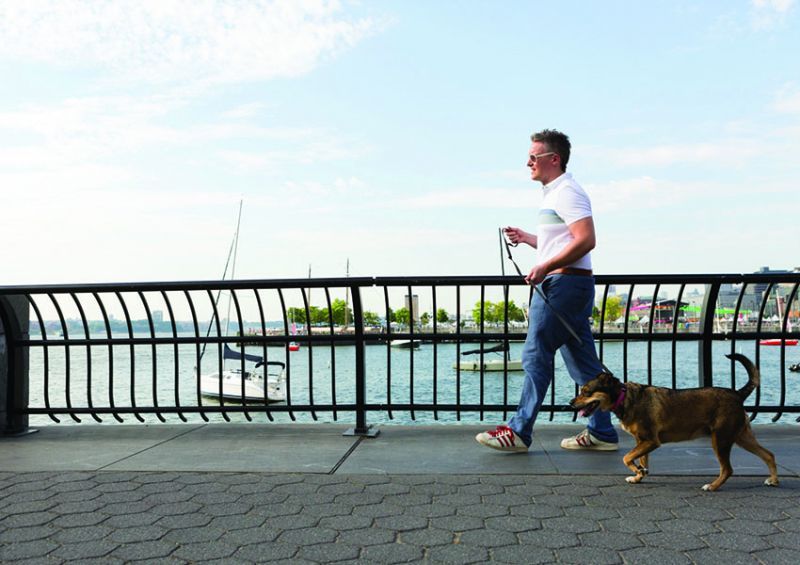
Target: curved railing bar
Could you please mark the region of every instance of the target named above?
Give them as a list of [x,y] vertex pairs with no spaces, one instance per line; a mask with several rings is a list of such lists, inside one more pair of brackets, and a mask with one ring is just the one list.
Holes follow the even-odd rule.
[[[307,344],[308,356],[308,401],[311,406],[314,406],[313,394],[314,390],[313,371],[313,352],[312,345],[313,341],[309,340]],[[311,319],[309,303],[305,288],[300,289],[306,317],[306,334],[310,337],[312,333],[311,328]],[[317,422],[318,418],[316,412],[312,409],[311,414],[313,420]]]
[[64,337],[65,357],[65,385],[66,389],[65,394],[66,407],[71,418],[76,422],[80,423],[81,421],[72,409],[71,392],[71,366],[70,339],[66,322],[60,304],[53,293],[47,293],[57,313],[62,329],[62,333]]
[[[89,408],[93,410],[92,385],[92,363],[91,346],[88,342],[90,339],[90,332],[88,322],[84,310],[80,301],[75,293],[71,292],[69,295],[77,307],[81,320],[87,342],[85,346],[86,350],[87,382],[87,403]],[[103,420],[92,411],[91,415],[94,420],[100,423]]]
[[[135,348],[133,340],[134,336],[132,321],[126,301],[120,291],[115,291],[115,295],[120,303],[126,323],[129,338],[131,341],[129,347],[131,377],[130,398],[132,408],[137,408],[137,404],[135,396],[136,387],[135,368]],[[134,416],[141,422],[145,422],[145,420],[139,411],[135,411]]]
[[[779,406],[784,406],[786,395],[786,339],[782,338],[780,349],[780,401]],[[794,285],[786,304],[785,310],[784,310],[781,330],[783,334],[787,333],[790,314],[790,307],[797,294],[799,283]],[[783,410],[779,410],[772,418],[773,423],[778,421],[783,416]],[[776,292],[776,304],[779,298]]]
[[[246,360],[244,356],[246,352],[246,339],[242,314],[239,301],[235,289],[231,289],[231,296],[237,318],[237,324],[239,328],[241,351],[242,355],[240,361],[240,377],[241,403],[243,407],[243,414],[248,422],[252,421],[247,401],[245,397],[245,382]],[[264,384],[264,388],[267,389],[267,365],[264,365],[264,371],[265,375]],[[226,343],[225,346],[230,348],[230,344]],[[227,325],[230,325],[228,320]]]
[[[461,285],[456,285],[456,334],[457,338],[456,343],[456,358],[457,362],[456,379],[456,403],[459,407],[461,404],[461,371],[460,367],[461,349]],[[456,417],[457,421],[461,421],[461,409],[459,408],[456,412]]]
[[[270,403],[268,381],[269,376],[268,371],[268,364],[269,360],[267,342],[262,340],[262,355],[264,362],[263,368],[264,380],[264,396],[265,414],[270,422],[275,420],[270,409]],[[257,304],[261,326],[262,337],[267,335],[266,322],[263,305],[259,291],[260,290],[254,288],[253,291]]]
[[210,422],[205,410],[202,410],[203,406],[202,396],[200,382],[200,370],[201,348],[199,322],[195,306],[191,294],[187,289],[183,291],[189,307],[196,340],[195,343],[195,366],[193,374],[195,385],[196,397],[197,405],[202,409],[199,413],[204,422]]
[[31,294],[26,293],[25,296],[28,302],[33,309],[37,320],[39,324],[41,338],[45,343],[43,347],[43,363],[44,375],[43,392],[45,407],[48,411],[48,415],[50,419],[57,423],[61,422],[54,413],[50,412],[51,408],[49,393],[49,389],[50,385],[49,380],[50,375],[49,364],[49,350],[50,346],[46,344],[49,341],[46,333],[45,324],[43,317],[37,303],[33,298]]
[[[285,386],[286,404],[290,407],[292,406],[290,393],[291,393],[291,358],[289,348],[289,341],[288,339],[289,331],[286,302],[281,288],[276,288],[281,306],[281,311],[284,327],[284,336],[287,336],[284,346],[286,362],[286,377]],[[290,420],[295,421],[296,417],[293,411],[289,410]]]
[[388,291],[388,286],[383,287],[384,293],[386,328],[387,377],[386,378],[386,387],[387,393],[386,408],[388,417],[391,421],[394,418],[392,410],[392,374],[391,351],[391,312]]
[[[181,408],[180,395],[179,372],[179,346],[177,340],[177,328],[173,309],[166,291],[162,290],[161,293],[166,305],[170,319],[170,323],[174,341],[173,347],[174,363],[174,395],[175,403],[177,408]],[[183,413],[179,411],[177,414],[181,421],[187,422],[187,420]]]
[[671,351],[671,381],[673,389],[677,388],[677,339],[680,314],[680,306],[683,295],[685,291],[686,284],[680,285],[674,308],[673,319]]
[[[656,303],[658,299],[658,295],[660,288],[660,284],[656,284],[651,302],[648,327],[648,337],[652,338],[654,323],[656,308]],[[652,385],[652,340],[653,339],[648,339],[647,344],[647,378],[648,385]]]
[[608,296],[610,285],[605,285],[601,304],[598,335],[599,341],[599,358],[602,365],[604,362],[604,353],[605,331],[605,315]]
[[[484,351],[484,344],[482,341],[480,344],[479,363],[480,367],[479,376],[479,401],[481,405],[485,405],[485,374]],[[485,285],[480,285],[480,333],[485,335],[485,321],[486,315],[485,292]],[[484,412],[482,409],[479,414],[480,420],[484,420]]]
[[[741,290],[737,298],[735,306],[732,326],[731,331],[731,344],[730,353],[732,354],[736,353],[737,332],[739,315],[745,294],[747,283],[743,283]],[[733,357],[730,359],[731,371],[731,383],[730,387],[732,390],[736,390],[736,371],[738,364]]]
[[[623,381],[627,383],[628,377],[628,331],[630,315],[631,300],[628,300],[626,306],[624,318],[624,331],[625,337],[623,337]],[[628,296],[633,298],[634,287],[635,289],[635,283],[631,283]]]
[[[338,421],[338,413],[335,407],[337,406],[336,391],[336,369],[335,346],[335,341],[331,339],[330,344],[331,366],[331,401],[334,407],[333,414],[334,421]],[[329,335],[331,336],[335,335],[332,311],[332,306],[330,298],[329,288],[326,286],[324,289],[328,311]],[[310,322],[306,322],[310,333]]]
[[[226,405],[223,393],[224,363],[223,350],[224,341],[217,341],[217,363],[219,379],[219,385],[218,389],[220,409],[224,420],[229,423],[230,419],[228,412],[230,406]],[[211,289],[207,289],[207,295],[211,304],[212,310],[212,320],[207,331],[207,340],[210,333],[212,323],[216,326],[218,339],[223,336],[217,302],[221,292],[221,288],[215,300]],[[200,366],[198,363],[198,378],[202,378]],[[201,355],[205,352],[202,350]]]
[[[152,393],[153,405],[156,417],[164,424],[166,421],[159,408],[158,398],[157,377],[157,347],[155,343],[151,343],[151,349]],[[147,319],[151,338],[155,338],[155,328],[150,308],[143,291],[139,290],[137,294],[143,305]]]
[[[414,353],[415,349],[414,344],[414,316],[413,297],[412,286],[408,284],[407,288],[409,300],[409,332],[410,336],[409,359],[409,400],[410,404],[414,405]],[[410,416],[413,422],[416,420],[416,415],[413,409],[410,412]]]
[[[109,407],[115,408],[114,391],[114,367],[113,344],[111,343],[112,333],[109,318],[104,304],[98,292],[93,292],[92,295],[95,299],[101,312],[107,337],[109,342],[107,346],[108,350],[108,368],[109,372],[108,383],[108,389]],[[112,414],[115,420],[121,423],[125,420],[116,412]]]
[[[759,333],[762,327],[764,314],[770,293],[771,293],[775,283],[769,283],[763,294],[762,301],[759,310],[757,325],[757,333]],[[758,339],[756,343],[755,366],[760,370],[760,359],[761,345]],[[755,407],[760,406],[761,387],[760,386],[755,389]],[[754,411],[750,421],[754,421],[757,416],[757,412]]]
[[[434,341],[433,344],[433,380],[432,384],[433,388],[432,395],[432,399],[434,406],[438,406],[438,342]],[[431,285],[432,303],[433,333],[438,334],[437,317],[437,300],[436,285]],[[438,421],[438,410],[436,407],[433,412],[434,421]]]

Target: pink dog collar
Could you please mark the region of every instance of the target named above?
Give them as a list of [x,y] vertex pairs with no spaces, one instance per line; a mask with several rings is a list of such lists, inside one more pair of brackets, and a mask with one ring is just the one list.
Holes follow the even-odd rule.
[[612,409],[614,412],[618,410],[622,405],[624,401],[626,394],[626,388],[624,385],[621,389],[620,393]]

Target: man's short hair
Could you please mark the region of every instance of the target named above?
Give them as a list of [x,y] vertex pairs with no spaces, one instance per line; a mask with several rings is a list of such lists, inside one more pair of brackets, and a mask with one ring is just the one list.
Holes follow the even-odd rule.
[[560,156],[562,171],[566,171],[567,166],[570,156],[571,144],[567,135],[559,131],[552,129],[545,129],[531,135],[532,142],[538,142],[542,143],[546,146],[548,151],[552,151]]

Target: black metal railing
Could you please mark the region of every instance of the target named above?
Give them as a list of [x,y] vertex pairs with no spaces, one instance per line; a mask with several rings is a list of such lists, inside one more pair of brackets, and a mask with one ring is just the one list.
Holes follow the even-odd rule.
[[[487,343],[518,354],[526,334],[525,324],[513,320],[532,293],[518,277],[368,277],[358,278],[221,281],[0,287],[0,406],[5,434],[27,429],[30,416],[77,422],[115,420],[189,420],[274,418],[339,421],[343,412],[354,416],[354,433],[368,434],[371,422],[399,419],[442,419],[485,418],[485,413],[508,415],[518,398],[521,375],[512,371],[509,354],[493,361],[497,372],[489,372]],[[596,277],[598,305],[593,326],[601,360],[622,378],[677,388],[687,386],[737,386],[737,365],[720,359],[723,353],[743,350],[762,370],[762,385],[746,405],[751,414],[772,413],[774,422],[785,413],[800,413],[799,387],[786,380],[794,342],[800,335],[798,312],[800,272],[740,275],[606,275]],[[223,375],[230,350],[261,357],[267,367],[284,367],[281,397],[271,397],[267,386],[261,399],[246,398],[247,359],[240,354],[235,365],[241,399],[201,391],[201,375],[211,371]],[[559,370],[543,410],[551,418],[566,411],[575,385]],[[467,371],[458,364],[467,345],[476,349],[476,371]],[[497,298],[493,319],[487,312]],[[715,376],[715,365],[725,372]]]

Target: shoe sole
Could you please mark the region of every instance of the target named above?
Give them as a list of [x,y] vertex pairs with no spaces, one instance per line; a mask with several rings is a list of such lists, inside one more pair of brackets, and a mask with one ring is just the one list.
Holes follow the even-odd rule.
[[618,446],[615,445],[611,446],[596,446],[586,447],[578,445],[572,446],[561,444],[561,448],[569,450],[584,451],[618,451]]
[[497,446],[483,441],[478,437],[476,435],[476,441],[480,444],[487,447],[500,451],[509,452],[527,452],[530,448],[522,446],[523,447],[517,446],[511,447]]

